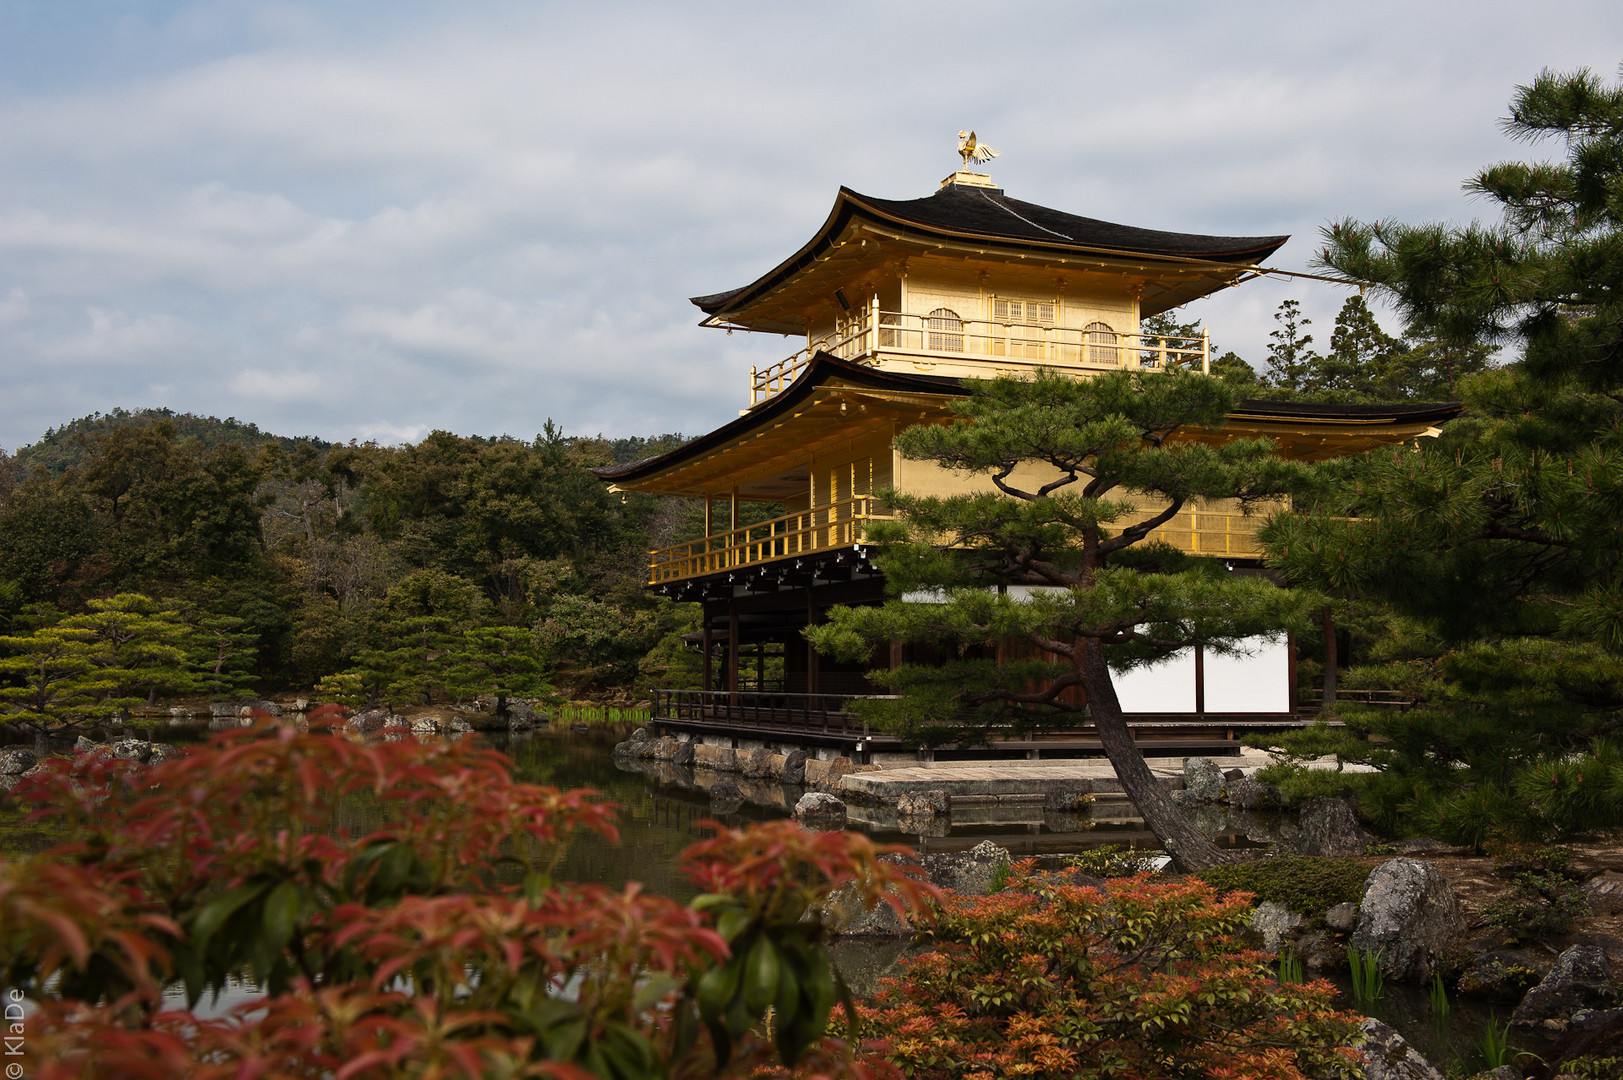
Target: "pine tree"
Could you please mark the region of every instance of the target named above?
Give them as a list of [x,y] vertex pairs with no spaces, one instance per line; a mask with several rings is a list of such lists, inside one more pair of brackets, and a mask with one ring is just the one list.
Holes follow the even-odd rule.
[[1323,359],[1310,348],[1313,340],[1312,335],[1304,332],[1312,321],[1301,314],[1299,301],[1289,299],[1282,302],[1274,317],[1279,326],[1270,333],[1270,346],[1263,381],[1268,387],[1297,395],[1309,388],[1310,373]]
[[1326,588],[1334,581],[1424,622],[1436,643],[1367,676],[1405,687],[1420,705],[1402,716],[1358,719],[1386,742],[1368,755],[1384,769],[1362,785],[1365,810],[1388,821],[1477,842],[1499,830],[1543,837],[1623,824],[1623,766],[1611,738],[1623,725],[1623,550],[1616,540],[1623,490],[1623,83],[1607,85],[1588,73],[1544,74],[1517,93],[1506,129],[1523,139],[1561,138],[1566,162],[1494,165],[1467,186],[1499,202],[1501,222],[1457,227],[1343,221],[1328,229],[1322,263],[1393,298],[1411,334],[1468,357],[1497,342],[1521,347],[1521,361],[1465,380],[1461,388],[1470,416],[1414,448],[1380,451],[1318,516],[1279,519],[1264,534],[1275,562],[1294,581]]
[[1332,396],[1349,401],[1390,401],[1404,395],[1396,380],[1395,360],[1406,352],[1403,343],[1383,330],[1360,294],[1347,299],[1338,313],[1332,334],[1330,350],[1303,379],[1303,390],[1319,398]]
[[[867,659],[882,644],[903,643],[943,650],[946,663],[909,665],[870,675],[900,695],[900,700],[863,703],[873,720],[918,742],[982,742],[994,734],[1092,722],[1126,791],[1173,859],[1188,868],[1221,862],[1222,854],[1194,828],[1157,783],[1131,736],[1112,682],[1111,669],[1151,662],[1198,643],[1219,651],[1240,639],[1301,624],[1308,618],[1303,598],[1256,578],[1236,578],[1206,560],[1174,572],[1142,572],[1129,566],[1133,547],[1198,498],[1232,498],[1248,504],[1273,497],[1295,482],[1297,467],[1274,456],[1265,440],[1236,440],[1214,447],[1175,439],[1180,427],[1220,425],[1234,398],[1220,381],[1196,374],[1121,372],[1081,381],[1049,373],[1030,381],[1003,379],[974,385],[954,424],[910,427],[895,442],[902,455],[989,480],[989,492],[942,498],[889,494],[905,524],[879,536],[893,544],[879,559],[893,594],[939,594],[941,603],[892,599],[882,606],[831,610],[828,622],[807,632],[819,650],[851,660]],[[1158,510],[1135,514],[1133,493],[1161,503]]]

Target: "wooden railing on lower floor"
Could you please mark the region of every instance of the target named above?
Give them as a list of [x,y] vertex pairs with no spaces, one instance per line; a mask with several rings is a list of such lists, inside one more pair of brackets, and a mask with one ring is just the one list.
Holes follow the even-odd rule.
[[[859,496],[650,552],[649,585],[677,581],[865,543],[869,524],[893,519],[873,496]],[[1184,552],[1215,557],[1258,559],[1264,552],[1256,536],[1267,515],[1265,511],[1252,514],[1186,507],[1146,538],[1166,543]],[[1155,512],[1144,510],[1129,513],[1115,523],[1117,529],[1149,519]]]
[[863,543],[869,523],[891,519],[872,495],[861,495],[650,552],[649,584],[660,584]]

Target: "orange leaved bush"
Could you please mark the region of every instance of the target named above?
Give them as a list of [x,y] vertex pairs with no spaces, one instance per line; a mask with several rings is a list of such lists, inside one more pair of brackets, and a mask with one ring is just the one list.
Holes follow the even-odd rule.
[[890,1061],[914,1079],[1020,1077],[1042,1080],[1340,1080],[1360,1076],[1358,1053],[1346,1047],[1361,1018],[1332,1010],[1330,983],[1282,984],[1273,979],[1268,956],[1241,948],[1234,937],[1249,916],[1248,897],[1236,892],[1220,899],[1198,878],[1158,883],[1143,875],[1088,888],[1066,874],[1038,875],[1029,861],[1015,865],[1005,889],[988,897],[952,898],[934,925],[935,949],[908,962],[904,973],[859,1010],[871,1057]]
[[[867,901],[920,907],[935,892],[859,834],[809,833],[788,821],[718,834],[685,852],[686,870],[705,893],[689,906],[642,892],[552,879],[565,844],[579,831],[616,841],[613,808],[593,794],[515,782],[505,756],[464,743],[352,740],[316,716],[307,732],[271,722],[222,734],[177,759],[149,768],[95,754],[55,762],[13,792],[71,839],[39,855],[0,861],[0,981],[31,999],[24,1043],[32,1076],[53,1080],[71,1077],[599,1077],[610,1080],[748,1073],[769,1066],[862,1076],[892,1071],[887,1063],[857,1061],[851,1043],[825,1036],[831,1009],[844,992],[823,954],[823,924],[808,917],[834,888],[858,888]],[[164,998],[165,987],[183,986],[188,1006],[243,973],[265,991],[219,1018],[207,1018]]]

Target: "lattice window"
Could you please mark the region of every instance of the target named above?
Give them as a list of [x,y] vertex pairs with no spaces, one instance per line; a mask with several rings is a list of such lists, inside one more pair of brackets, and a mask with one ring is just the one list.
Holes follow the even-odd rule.
[[1022,300],[994,297],[992,301],[992,309],[993,321],[1011,325],[1020,324],[1050,326],[1054,324],[1056,306],[1053,300]]
[[1120,350],[1117,346],[1119,338],[1109,325],[1101,321],[1094,321],[1084,326],[1083,339],[1085,346],[1085,357],[1088,361],[1103,363],[1120,363]]
[[964,352],[963,320],[953,311],[944,307],[932,310],[927,318],[928,339],[927,348],[932,351],[941,351]]

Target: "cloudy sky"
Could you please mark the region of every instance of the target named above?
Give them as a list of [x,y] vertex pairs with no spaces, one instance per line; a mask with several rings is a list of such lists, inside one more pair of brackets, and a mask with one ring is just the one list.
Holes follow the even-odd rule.
[[[1305,270],[1322,224],[1342,216],[1462,220],[1488,211],[1460,195],[1459,181],[1488,161],[1559,150],[1511,144],[1497,128],[1512,89],[1546,66],[1615,75],[1623,55],[1623,5],[1611,2],[1335,3],[574,3],[400,0],[0,0],[0,446],[12,451],[63,421],[99,410],[150,405],[249,420],[278,433],[409,442],[434,429],[532,437],[549,416],[571,434],[701,433],[745,405],[747,369],[794,351],[782,338],[703,331],[686,297],[743,285],[796,248],[822,221],[840,184],[888,199],[926,196],[957,163],[955,132],[969,126],[1004,154],[988,169],[1011,196],[1105,219],[1186,232],[1295,234],[1274,265]],[[1327,284],[1259,282],[1191,306],[1219,342],[1260,366],[1278,301],[1299,297],[1324,342],[1344,292]]]

